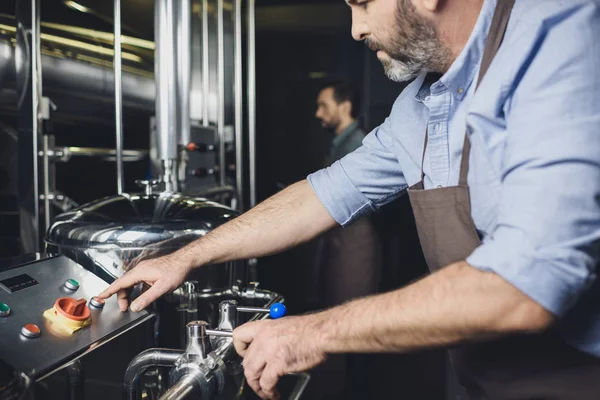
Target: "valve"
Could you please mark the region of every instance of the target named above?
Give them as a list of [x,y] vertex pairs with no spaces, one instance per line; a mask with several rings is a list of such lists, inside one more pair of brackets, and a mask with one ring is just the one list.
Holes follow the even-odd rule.
[[259,313],[268,314],[273,319],[278,319],[283,317],[287,314],[287,310],[284,304],[278,302],[273,304],[269,308],[255,307],[249,307],[237,306],[237,301],[225,301],[220,303],[220,319],[218,329],[206,329],[205,331],[208,336],[215,337],[222,337],[231,338],[233,329],[237,328],[237,315],[239,312],[250,313]]

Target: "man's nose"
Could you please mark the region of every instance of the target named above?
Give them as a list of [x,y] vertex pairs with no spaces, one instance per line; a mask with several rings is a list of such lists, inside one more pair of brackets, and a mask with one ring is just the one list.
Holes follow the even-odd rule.
[[352,30],[351,28],[352,37],[357,41],[361,41],[366,39],[368,35],[368,29],[367,25],[364,21],[359,14],[359,11],[356,11],[353,7],[352,14]]

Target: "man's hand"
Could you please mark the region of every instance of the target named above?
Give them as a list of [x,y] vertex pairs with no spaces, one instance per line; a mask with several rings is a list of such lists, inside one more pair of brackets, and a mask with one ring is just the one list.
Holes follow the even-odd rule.
[[181,285],[192,268],[187,264],[170,255],[161,257],[154,259],[143,261],[114,282],[103,292],[98,296],[105,299],[117,293],[118,301],[121,311],[126,311],[129,304],[129,299],[125,290],[139,283],[144,283],[150,285],[150,289],[138,297],[131,305],[131,311],[137,312],[145,308],[151,303],[166,293],[174,290]]
[[247,381],[250,387],[263,399],[279,399],[276,385],[280,377],[287,374],[308,370],[324,362],[327,354],[321,349],[319,338],[319,329],[322,324],[321,314],[314,314],[300,317],[288,317],[278,320],[270,320],[246,323],[234,330],[233,337],[236,350],[244,359],[243,364]]

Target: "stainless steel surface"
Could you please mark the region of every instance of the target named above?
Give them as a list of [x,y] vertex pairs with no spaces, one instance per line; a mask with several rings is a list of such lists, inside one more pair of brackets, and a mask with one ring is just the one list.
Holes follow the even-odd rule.
[[236,175],[236,187],[237,189],[239,209],[243,210],[245,206],[244,199],[244,184],[243,180],[244,174],[243,144],[244,140],[243,135],[243,88],[242,65],[242,17],[241,0],[234,0],[234,41],[235,39],[234,50],[235,54],[234,59],[234,88],[235,114],[234,121],[235,127]]
[[16,77],[19,138],[18,144],[19,160],[18,199],[20,218],[20,238],[24,252],[38,252],[41,247],[41,236],[42,222],[40,214],[40,192],[38,151],[41,139],[41,102],[42,104],[40,33],[39,0],[17,0],[15,12],[17,22],[17,32],[15,54]]
[[[107,300],[105,308],[101,310],[91,310],[92,325],[72,335],[66,335],[55,329],[42,315],[45,310],[52,308],[56,299],[62,297],[90,298],[105,289],[109,285],[66,257],[57,257],[35,262],[0,272],[0,280],[26,274],[36,280],[39,284],[11,293],[4,289],[0,289],[0,301],[11,305],[14,311],[12,316],[0,320],[2,334],[0,338],[0,353],[4,361],[16,370],[29,373],[38,380],[74,361],[84,354],[100,346],[124,331],[153,317],[145,311],[139,313],[121,312],[114,297]],[[19,332],[25,324],[36,324],[41,330],[40,338],[23,340]],[[75,292],[65,291],[63,284],[69,277],[81,283],[79,289]]]
[[[195,198],[171,193],[147,194],[127,194],[99,199],[57,217],[47,233],[46,241],[49,245],[72,258],[105,279],[110,280],[122,276],[127,269],[143,259],[157,257],[174,251],[236,217],[238,213],[222,205],[199,198]],[[198,271],[198,276],[203,284],[202,289],[221,289],[229,286],[229,271],[223,266],[209,266]]]
[[121,0],[114,0],[114,53],[113,63],[114,77],[115,107],[115,124],[116,146],[117,191],[117,194],[122,194],[124,190],[123,152],[123,127],[122,104],[122,55],[121,46],[122,42],[121,33]]
[[233,300],[221,302],[219,306],[219,319],[218,330],[226,330],[233,331],[238,325],[237,301]]
[[177,15],[174,0],[156,0],[155,5],[155,41],[156,45],[155,58],[156,104],[156,119],[158,139],[157,143],[159,159],[163,161],[176,160],[178,156],[177,141],[179,135],[178,130],[180,129],[178,115],[178,109],[181,105],[177,90],[177,76],[178,72],[177,65],[177,58],[175,42],[174,27],[177,22]]
[[204,321],[194,321],[187,324],[186,328],[187,330],[187,344],[185,354],[188,360],[200,360],[205,359],[208,354],[212,350],[209,336],[207,334],[207,323]]
[[209,83],[210,79],[209,74],[209,40],[208,17],[208,0],[202,0],[202,74],[203,83],[202,88],[202,107],[203,111],[202,116],[202,120],[203,126],[208,127],[209,125],[209,92],[210,94]]
[[176,31],[175,38],[175,42],[177,57],[177,90],[180,103],[178,109],[178,118],[180,126],[178,130],[178,144],[185,146],[190,142],[190,98],[191,76],[191,14],[192,12],[190,0],[176,0],[177,20],[173,27]]
[[255,45],[256,41],[255,6],[255,0],[248,0],[247,12],[248,16],[248,30],[247,35],[248,39],[248,54],[247,58],[248,72],[248,87],[247,91],[248,95],[249,153],[249,166],[250,208],[254,207],[257,201],[256,192],[256,50]]
[[219,181],[221,186],[225,185],[226,170],[225,149],[225,59],[224,54],[225,50],[224,37],[224,14],[223,10],[224,4],[224,0],[217,0],[217,55],[218,59],[217,66],[217,77],[218,93],[217,97],[218,101],[217,116],[217,130],[219,137]]

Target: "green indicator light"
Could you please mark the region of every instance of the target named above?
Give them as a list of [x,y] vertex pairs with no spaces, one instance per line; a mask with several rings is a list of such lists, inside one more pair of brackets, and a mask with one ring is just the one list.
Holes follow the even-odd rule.
[[0,317],[7,317],[10,313],[10,308],[7,304],[3,303],[0,303]]
[[68,279],[69,284],[73,285],[74,286],[79,286],[79,285],[78,281],[77,281],[73,279]]

